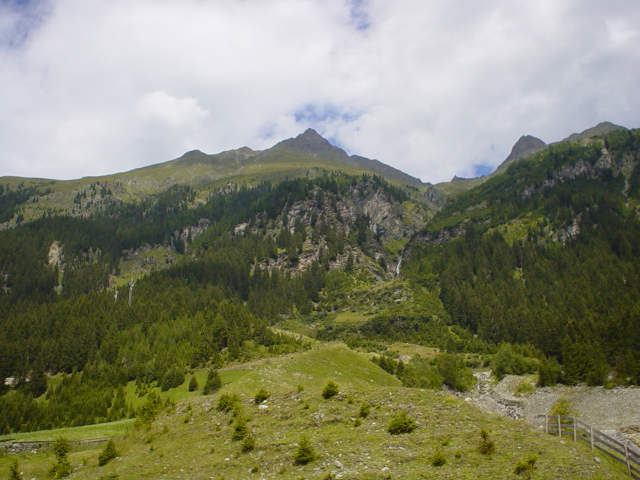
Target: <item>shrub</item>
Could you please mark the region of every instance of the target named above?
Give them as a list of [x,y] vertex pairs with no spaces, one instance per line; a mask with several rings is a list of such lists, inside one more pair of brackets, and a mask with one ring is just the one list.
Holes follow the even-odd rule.
[[491,364],[493,373],[499,381],[506,375],[510,374],[517,375],[534,372],[536,368],[539,368],[538,363],[535,359],[525,356],[524,352],[522,347],[505,343],[500,346],[497,353],[492,357]]
[[293,455],[295,463],[300,465],[304,465],[316,459],[317,456],[309,439],[305,436],[303,436],[300,441],[298,447]]
[[184,373],[181,369],[177,367],[172,367],[165,375],[161,383],[161,391],[166,391],[172,388],[175,388],[181,385],[184,381]]
[[255,404],[259,404],[266,400],[270,397],[270,393],[264,388],[261,388],[256,394],[254,398],[254,400]]
[[220,396],[217,405],[217,409],[220,411],[229,412],[233,410],[236,406],[240,404],[240,397],[236,394],[224,394]]
[[370,412],[370,404],[365,402],[360,405],[359,416],[361,418],[367,418]]
[[105,465],[111,460],[117,457],[118,455],[113,439],[109,439],[105,445],[102,451],[99,455],[98,460],[98,465],[101,466]]
[[247,453],[255,449],[255,437],[251,434],[247,434],[244,438],[241,448],[242,453]]
[[22,478],[19,471],[19,465],[18,460],[14,460],[11,464],[9,468],[9,474],[8,479],[11,480],[21,480]]
[[529,455],[526,460],[521,460],[517,462],[514,469],[514,473],[518,475],[522,475],[528,479],[532,478],[533,474],[534,474],[536,469],[535,464],[537,461],[537,455]]
[[483,428],[479,432],[481,437],[480,442],[478,449],[479,453],[486,455],[492,455],[495,451],[495,445],[494,441],[490,437],[490,431]]
[[543,360],[541,360],[538,369],[539,376],[538,385],[542,387],[549,386],[555,386],[560,378],[563,370],[555,358],[546,358]]
[[515,396],[519,396],[523,394],[530,394],[534,392],[535,391],[535,387],[529,382],[525,380],[520,383],[517,388],[515,394]]
[[577,413],[570,402],[564,397],[561,397],[555,402],[550,411],[550,415],[556,415],[568,417],[571,416],[578,416]]
[[444,465],[446,462],[446,458],[445,454],[441,451],[436,451],[438,452],[434,453],[430,460],[431,465],[437,467]]
[[136,426],[144,425],[148,425],[152,423],[156,418],[162,408],[162,402],[159,396],[155,391],[151,391],[148,396],[147,400],[138,410],[136,417]]
[[407,433],[411,433],[417,427],[414,421],[408,417],[406,411],[401,411],[393,418],[389,424],[388,428],[388,432],[393,435],[395,435]]
[[210,369],[208,373],[207,378],[202,393],[204,395],[209,395],[219,390],[222,386],[222,382],[218,372],[216,369]]
[[472,370],[465,366],[463,358],[461,356],[447,353],[442,353],[436,357],[436,365],[439,372],[443,378],[443,383],[456,390],[461,391],[466,391],[473,385],[475,381]]
[[69,476],[71,474],[72,470],[67,457],[70,450],[70,446],[67,440],[63,437],[59,437],[52,443],[52,449],[56,458],[56,464],[52,465],[49,471],[49,475],[53,478],[57,479]]
[[232,436],[232,441],[238,441],[243,439],[249,434],[249,430],[244,419],[240,417],[237,419]]
[[195,377],[196,376],[192,376],[189,383],[189,387],[188,388],[189,392],[193,392],[198,390],[199,386],[199,385]]
[[331,381],[329,381],[325,386],[323,389],[322,393],[322,397],[326,399],[332,398],[333,397],[339,393],[339,387],[335,382]]

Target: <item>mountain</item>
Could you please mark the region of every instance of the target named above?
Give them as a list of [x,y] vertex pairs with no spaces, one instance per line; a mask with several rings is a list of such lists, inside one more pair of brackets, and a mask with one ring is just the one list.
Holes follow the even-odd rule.
[[[311,128],[293,139],[285,140],[264,151],[254,151],[246,147],[211,155],[196,150],[188,152],[177,159],[117,174],[64,181],[10,177],[0,177],[2,184],[20,192],[25,199],[19,208],[12,203],[10,211],[0,212],[0,228],[13,226],[19,212],[21,219],[29,221],[48,213],[82,216],[108,210],[114,206],[135,203],[158,196],[175,186],[185,186],[197,190],[196,203],[202,203],[211,191],[230,185],[255,185],[263,181],[278,182],[286,179],[320,175],[324,172],[341,172],[353,175],[378,175],[398,186],[407,185],[429,191],[430,186],[411,176],[378,161],[358,156],[349,156],[341,149],[332,145]],[[430,203],[428,196],[420,200],[424,203]]]
[[[523,135],[514,145],[510,154],[497,168],[494,172],[486,176],[468,179],[462,178],[456,176],[449,182],[438,183],[435,187],[449,195],[456,195],[460,193],[483,183],[488,179],[497,174],[504,172],[510,164],[516,160],[529,157],[549,147],[544,141],[530,135]],[[575,133],[560,142],[553,143],[550,145],[556,145],[567,142],[569,143],[586,141],[588,143],[593,139],[612,132],[621,131],[627,131],[626,127],[619,126],[608,122],[602,122],[596,126],[588,129],[580,133]]]
[[[435,400],[443,390],[463,392],[474,387],[474,376],[528,375],[530,385],[581,384],[625,388],[640,383],[640,221],[640,130],[615,129],[599,136],[552,145],[526,157],[528,151],[542,146],[535,138],[521,138],[508,167],[454,196],[427,185],[418,188],[383,175],[377,162],[350,156],[310,130],[260,153],[244,148],[211,156],[195,150],[176,160],[113,176],[64,182],[3,179],[0,196],[0,314],[0,435],[134,418],[144,423],[157,403],[155,394],[186,394],[188,377],[204,380],[212,369],[265,366],[241,391],[246,409],[255,389],[277,390],[274,378],[287,380],[272,411],[284,422],[301,409],[308,423],[327,418],[330,425],[356,429],[348,404],[388,394],[386,387],[416,389],[398,396],[430,398],[435,404],[423,411],[406,402],[392,407],[425,415],[438,405],[456,406],[455,400]],[[324,381],[341,371],[350,390],[334,409],[315,403]],[[183,402],[172,421],[189,432],[188,406]],[[477,452],[456,444],[466,469],[486,459],[464,463]],[[337,369],[323,362],[346,358]],[[347,353],[325,350],[338,342]],[[386,425],[392,410],[379,410],[381,417]],[[362,378],[374,391],[361,392]],[[220,432],[231,424],[218,419]]]
[[579,142],[593,137],[605,135],[613,132],[623,130],[627,130],[626,127],[616,125],[610,122],[603,122],[593,127],[588,129],[580,133],[575,133],[566,138],[561,142]]
[[547,144],[538,138],[528,135],[519,137],[520,138],[513,147],[510,154],[496,170],[496,172],[502,172],[515,160],[528,157],[546,148]]

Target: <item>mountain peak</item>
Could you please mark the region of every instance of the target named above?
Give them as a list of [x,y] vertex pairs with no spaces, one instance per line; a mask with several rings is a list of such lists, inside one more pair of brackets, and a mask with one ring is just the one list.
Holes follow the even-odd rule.
[[337,154],[342,157],[347,157],[348,155],[341,149],[333,145],[327,140],[319,134],[313,128],[308,128],[304,133],[300,134],[296,137],[279,142],[275,147],[299,151],[311,154],[327,153],[332,154]]
[[510,154],[498,168],[496,171],[502,171],[506,169],[510,163],[517,159],[526,157],[538,152],[546,148],[547,144],[538,138],[530,135],[522,135],[513,146]]
[[514,145],[510,154],[505,161],[508,162],[524,156],[528,156],[547,147],[546,143],[538,138],[530,135],[522,135]]
[[582,140],[588,138],[600,135],[604,135],[611,132],[619,130],[627,130],[627,128],[622,126],[616,125],[610,122],[606,121],[600,123],[594,127],[587,129],[580,133],[575,133],[566,138],[563,142],[574,142]]

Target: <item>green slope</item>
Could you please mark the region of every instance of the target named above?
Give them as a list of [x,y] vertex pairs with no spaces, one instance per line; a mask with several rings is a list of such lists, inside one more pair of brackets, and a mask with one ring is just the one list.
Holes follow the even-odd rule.
[[[535,456],[535,478],[627,479],[624,468],[605,459],[596,464],[588,446],[549,436],[523,423],[484,413],[473,406],[440,392],[386,386],[385,372],[375,373],[360,362],[359,356],[338,345],[279,361],[275,375],[268,367],[255,372],[255,380],[241,380],[212,396],[194,398],[166,411],[152,424],[117,439],[118,458],[101,467],[96,464],[100,446],[74,447],[69,457],[76,479],[239,479],[243,478],[322,479],[401,479],[440,478],[470,479],[525,478],[514,473],[515,464]],[[54,459],[50,452],[19,455],[20,468],[27,478],[42,478]],[[390,422],[402,410],[415,421],[417,428],[411,433],[392,435],[386,430]],[[257,406],[253,400],[260,372],[279,382],[263,405]],[[240,417],[244,418],[255,443],[253,450],[242,453],[242,441],[232,441],[232,435]],[[306,465],[295,465],[293,455],[303,436],[309,438],[316,458]],[[218,411],[215,407],[221,395],[236,392],[241,400],[235,414]],[[326,378],[333,378],[342,383],[339,394],[327,401],[319,395]],[[479,453],[480,429],[487,429],[496,449],[490,456]],[[304,374],[305,390],[289,385],[298,379],[287,380],[286,376],[299,370]],[[6,470],[12,459],[0,457],[0,470]],[[443,465],[433,466],[436,453],[445,461]],[[369,404],[368,415],[361,416],[362,404]]]

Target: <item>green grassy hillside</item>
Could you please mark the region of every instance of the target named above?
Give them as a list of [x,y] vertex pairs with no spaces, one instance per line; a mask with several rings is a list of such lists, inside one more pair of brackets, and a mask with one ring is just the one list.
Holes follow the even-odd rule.
[[[75,446],[69,457],[76,479],[216,479],[271,478],[294,479],[409,479],[432,478],[471,479],[507,479],[528,478],[513,472],[517,463],[535,457],[535,479],[624,479],[626,475],[622,468],[605,460],[596,464],[588,447],[552,437],[523,423],[487,414],[460,400],[440,392],[400,388],[391,376],[344,346],[334,345],[276,361],[258,368],[213,396],[197,396],[167,409],[148,427],[143,426],[124,434],[114,430],[119,457],[104,466],[98,466],[97,459],[101,447]],[[51,453],[41,452],[0,458],[0,470],[7,471],[10,460],[17,458],[26,478],[45,478],[47,469],[54,461]],[[396,435],[388,433],[389,422],[401,411],[417,425],[413,432]],[[244,441],[231,439],[242,417],[255,441],[254,448],[242,453]],[[294,455],[304,436],[309,440],[315,459],[304,465],[295,463]],[[217,408],[220,397],[237,393],[239,401],[233,412],[226,413]],[[330,399],[322,398],[321,391],[328,378],[339,384],[339,393]],[[480,453],[481,429],[487,430],[495,451],[490,455]],[[266,388],[271,395],[260,405],[255,405],[254,396],[259,388]],[[69,438],[78,438],[72,431],[65,431]]]

